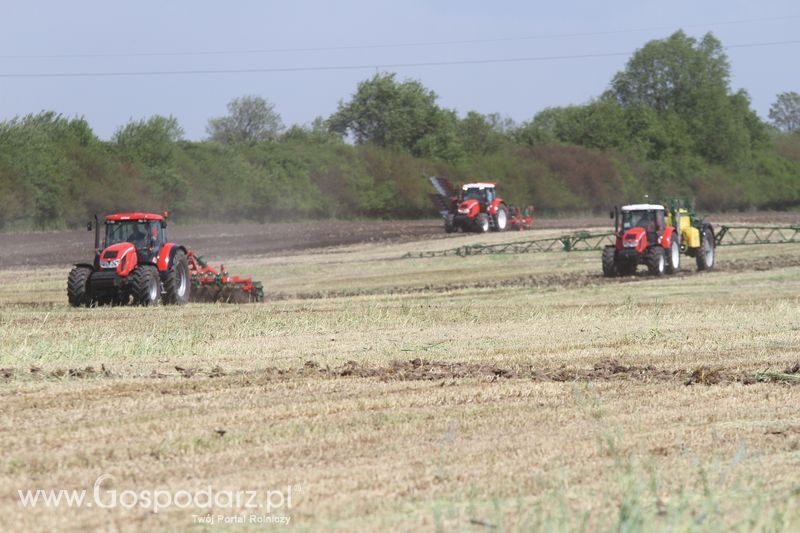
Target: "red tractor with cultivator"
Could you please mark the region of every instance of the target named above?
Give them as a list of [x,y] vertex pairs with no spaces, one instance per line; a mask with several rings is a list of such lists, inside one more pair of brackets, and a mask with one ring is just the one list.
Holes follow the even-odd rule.
[[[95,251],[93,263],[77,263],[69,273],[67,289],[69,303],[74,307],[100,305],[136,305],[151,306],[159,303],[180,305],[191,301],[262,301],[263,289],[260,283],[230,275],[221,267],[220,271],[211,268],[199,257],[182,245],[169,242],[166,235],[167,215],[133,212],[108,215],[104,221],[104,238],[101,239],[101,226],[96,215],[94,224],[95,236]],[[90,222],[87,229],[93,229]]]
[[531,228],[533,207],[521,208],[508,204],[496,194],[495,188],[496,184],[492,182],[467,183],[458,188],[445,178],[433,176],[429,179],[437,193],[430,193],[431,199],[443,218],[445,231],[451,233],[459,230],[483,233],[490,231],[504,231],[508,229],[522,230]]

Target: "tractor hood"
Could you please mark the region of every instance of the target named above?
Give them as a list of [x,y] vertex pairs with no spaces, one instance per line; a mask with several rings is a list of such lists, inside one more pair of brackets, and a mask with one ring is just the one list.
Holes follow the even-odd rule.
[[624,248],[635,248],[641,252],[647,245],[646,233],[644,229],[645,228],[637,227],[626,230],[622,236],[622,244]]
[[127,242],[123,242],[110,246],[103,250],[99,257],[99,267],[103,270],[115,270],[121,276],[127,276],[137,265],[137,256],[135,248],[133,244]]
[[459,203],[458,208],[458,214],[465,215],[471,218],[477,215],[480,211],[480,205],[478,201],[474,199],[468,199]]

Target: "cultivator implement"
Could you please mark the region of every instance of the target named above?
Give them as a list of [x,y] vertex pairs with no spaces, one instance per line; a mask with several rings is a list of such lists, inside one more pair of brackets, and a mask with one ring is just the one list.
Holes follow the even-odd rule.
[[219,302],[242,303],[259,302],[263,301],[264,293],[262,284],[247,277],[232,276],[225,271],[224,265],[221,265],[219,271],[213,268],[201,257],[189,251],[187,255],[192,284],[191,300],[197,302]]

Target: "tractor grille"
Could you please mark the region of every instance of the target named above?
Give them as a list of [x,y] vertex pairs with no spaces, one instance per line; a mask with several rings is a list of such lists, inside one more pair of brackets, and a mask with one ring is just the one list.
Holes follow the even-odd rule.
[[124,282],[124,280],[118,276],[116,272],[112,271],[107,272],[99,271],[95,271],[91,276],[89,281],[91,289],[94,292],[116,291]]

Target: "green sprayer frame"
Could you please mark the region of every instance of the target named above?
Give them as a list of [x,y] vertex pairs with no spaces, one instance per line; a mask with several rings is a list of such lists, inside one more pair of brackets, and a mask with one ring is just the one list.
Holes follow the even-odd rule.
[[[615,243],[614,233],[592,233],[583,231],[557,237],[496,244],[475,244],[444,250],[407,253],[403,258],[421,258],[451,256],[465,257],[478,255],[501,254],[518,254],[561,251],[565,252],[582,251],[596,251]],[[721,225],[715,236],[716,246],[780,244],[800,243],[800,226],[769,226]]]

